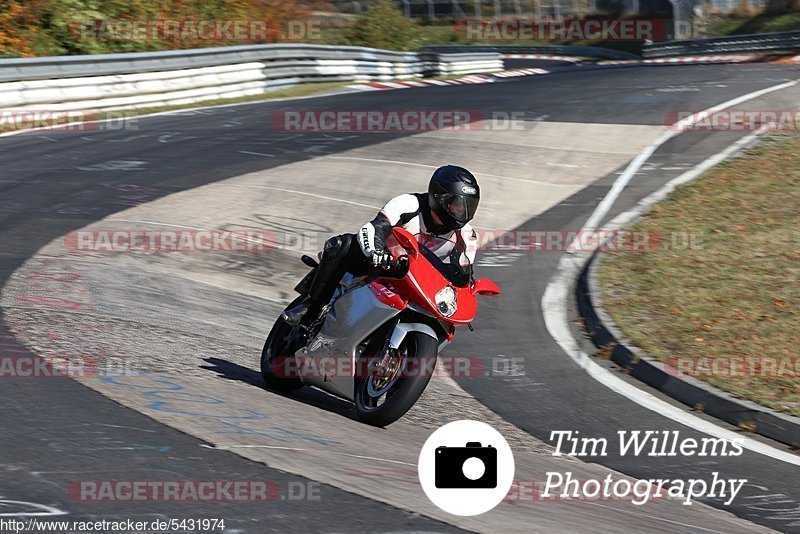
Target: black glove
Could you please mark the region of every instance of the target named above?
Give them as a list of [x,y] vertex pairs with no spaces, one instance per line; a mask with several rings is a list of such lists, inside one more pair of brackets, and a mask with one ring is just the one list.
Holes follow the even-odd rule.
[[374,267],[379,268],[387,269],[391,267],[392,261],[392,256],[388,253],[384,251],[379,251],[377,250],[372,252],[370,259],[371,262]]

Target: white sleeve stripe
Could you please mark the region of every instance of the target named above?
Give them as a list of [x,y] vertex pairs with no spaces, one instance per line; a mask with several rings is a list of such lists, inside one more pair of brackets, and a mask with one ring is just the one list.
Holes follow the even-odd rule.
[[375,229],[371,222],[367,222],[360,230],[358,235],[359,245],[365,256],[369,257],[375,249],[375,244],[374,240],[375,236]]

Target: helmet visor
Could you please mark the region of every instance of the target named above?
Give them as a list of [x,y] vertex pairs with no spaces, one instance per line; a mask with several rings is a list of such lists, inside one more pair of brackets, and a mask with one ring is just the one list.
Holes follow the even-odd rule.
[[435,197],[437,202],[441,208],[458,222],[464,224],[470,221],[474,216],[480,199],[476,197],[467,197],[448,193],[446,194],[436,194]]

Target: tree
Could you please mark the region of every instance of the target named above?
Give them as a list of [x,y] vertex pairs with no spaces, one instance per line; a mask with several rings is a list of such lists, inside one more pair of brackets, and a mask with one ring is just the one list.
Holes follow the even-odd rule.
[[7,57],[30,56],[34,55],[29,45],[29,30],[37,25],[31,13],[30,7],[17,0],[0,0],[0,57]]
[[375,5],[371,7],[362,15],[358,18],[348,34],[348,42],[355,45],[398,50],[416,50],[420,44],[420,33],[419,28],[415,22],[408,18],[389,0],[379,0]]
[[[301,3],[291,0],[0,0],[0,56],[64,55],[148,51],[281,41],[290,22],[294,25],[307,21],[312,9],[327,4],[322,0],[306,0]],[[180,28],[191,28],[192,22],[220,22],[220,29],[210,34],[197,31],[162,31],[167,23],[174,29],[176,21]],[[246,31],[239,37],[224,24],[228,21],[250,24],[264,21],[265,25],[254,24],[259,33]],[[144,35],[134,36],[122,29],[125,23],[148,23]]]

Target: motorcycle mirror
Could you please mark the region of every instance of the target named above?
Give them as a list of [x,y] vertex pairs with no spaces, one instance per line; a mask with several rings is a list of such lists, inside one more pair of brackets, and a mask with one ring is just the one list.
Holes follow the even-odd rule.
[[419,254],[419,248],[418,243],[414,236],[404,229],[396,226],[393,230],[394,236],[402,247],[407,250],[410,256],[416,258]]
[[500,294],[500,289],[495,283],[490,280],[485,278],[475,280],[474,284],[471,289],[473,294],[477,294],[491,296],[495,296]]

